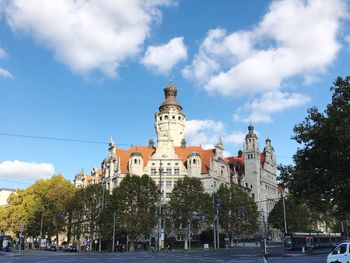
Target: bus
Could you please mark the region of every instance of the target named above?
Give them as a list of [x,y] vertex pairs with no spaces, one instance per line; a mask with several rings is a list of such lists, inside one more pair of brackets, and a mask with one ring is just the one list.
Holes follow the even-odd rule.
[[284,238],[284,245],[286,249],[293,250],[305,248],[321,248],[334,247],[342,242],[342,237],[340,233],[314,233],[294,232],[288,232],[290,233],[285,233]]

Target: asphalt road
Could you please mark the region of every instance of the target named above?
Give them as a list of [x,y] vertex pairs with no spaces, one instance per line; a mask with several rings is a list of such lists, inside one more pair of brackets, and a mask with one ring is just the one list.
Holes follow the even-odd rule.
[[[215,251],[205,251],[183,252],[185,251],[155,253],[149,252],[119,253],[75,253],[53,252],[34,251],[30,252],[25,252],[20,255],[17,253],[13,253],[2,256],[0,256],[0,262],[7,262],[11,263],[24,262],[49,263],[67,263],[90,262],[98,262],[102,263],[109,262],[124,262],[131,263],[136,262],[153,263],[170,262],[168,263],[211,262],[219,262],[244,263],[263,262],[263,258],[259,254],[257,249],[234,249]],[[327,254],[325,252],[309,255],[302,254],[297,252],[289,253],[277,254],[270,257],[268,261],[270,263],[298,262],[299,263],[325,263]]]

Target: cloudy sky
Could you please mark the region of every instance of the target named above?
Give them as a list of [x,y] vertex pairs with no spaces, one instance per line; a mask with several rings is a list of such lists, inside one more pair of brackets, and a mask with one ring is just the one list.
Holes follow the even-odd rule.
[[155,139],[153,117],[163,99],[163,89],[171,79],[178,89],[178,96],[188,120],[186,134],[188,144],[211,147],[220,135],[223,139],[226,155],[235,155],[242,146],[249,122],[253,123],[263,149],[266,138],[271,138],[279,163],[289,164],[298,145],[291,139],[293,126],[304,119],[308,108],[315,106],[323,110],[331,97],[330,88],[336,77],[349,75],[350,59],[349,1],[341,0],[324,1],[320,0],[243,1],[159,0],[62,0],[58,1],[36,0],[0,0],[0,187],[25,187],[39,178],[46,178],[59,172],[69,179],[82,169],[88,172],[94,167],[98,167],[107,153],[106,145],[111,135],[120,148],[127,148],[131,145],[146,145],[150,138]]

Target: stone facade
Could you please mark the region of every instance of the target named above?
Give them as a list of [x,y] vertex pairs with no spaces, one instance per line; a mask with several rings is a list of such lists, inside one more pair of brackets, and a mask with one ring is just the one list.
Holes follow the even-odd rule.
[[250,123],[243,147],[243,151],[239,151],[237,156],[229,157],[224,157],[224,146],[220,137],[213,149],[204,149],[200,146],[187,146],[184,133],[185,129],[186,117],[180,104],[176,99],[178,89],[170,83],[164,90],[165,98],[155,115],[154,124],[157,137],[157,145],[151,139],[147,146],[133,146],[126,150],[118,148],[111,138],[108,148],[108,155],[103,161],[100,170],[94,169],[89,176],[82,172],[76,175],[75,182],[76,187],[84,187],[89,184],[102,182],[108,191],[112,191],[128,173],[138,175],[149,174],[159,186],[160,176],[165,201],[171,196],[172,190],[177,181],[185,176],[192,176],[200,179],[203,183],[206,192],[212,193],[218,189],[221,184],[235,184],[241,186],[253,196],[258,205],[261,216],[261,222],[266,222],[269,213],[273,207],[274,203],[266,200],[274,200],[278,197],[276,177],[276,158],[270,139],[266,139],[264,149],[260,153],[258,138],[254,132],[254,128]]
[[8,201],[7,201],[9,197],[12,193],[16,193],[16,189],[6,188],[0,188],[0,206],[6,206],[8,205]]

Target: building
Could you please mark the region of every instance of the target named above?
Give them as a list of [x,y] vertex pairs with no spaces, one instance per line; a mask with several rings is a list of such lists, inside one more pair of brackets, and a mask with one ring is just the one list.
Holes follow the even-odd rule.
[[126,174],[149,175],[159,184],[161,170],[161,187],[166,201],[171,196],[172,190],[177,181],[185,176],[192,176],[200,179],[203,183],[206,192],[210,193],[217,190],[221,184],[229,185],[234,184],[239,185],[249,191],[258,205],[261,216],[261,227],[266,233],[266,221],[277,197],[276,166],[276,158],[270,139],[266,139],[264,149],[260,152],[258,138],[254,131],[253,125],[248,125],[248,130],[243,147],[243,151],[239,151],[237,156],[229,157],[224,157],[224,146],[220,137],[213,149],[204,149],[200,146],[190,146],[186,144],[185,133],[186,117],[180,104],[177,100],[177,88],[171,84],[164,89],[165,98],[159,107],[159,111],[154,114],[154,123],[157,139],[157,145],[150,139],[147,146],[133,146],[128,149],[119,149],[111,138],[108,148],[108,156],[102,161],[101,170],[93,169],[90,175],[86,175],[83,171],[75,176],[75,187],[84,187],[93,183],[102,183],[108,191],[112,192],[113,188],[117,187]]
[[0,207],[3,206],[7,206],[8,204],[8,200],[9,196],[13,193],[16,193],[16,189],[6,188],[0,188]]

